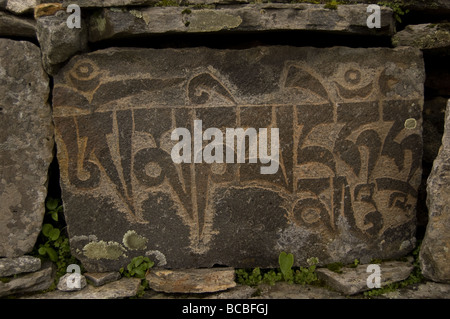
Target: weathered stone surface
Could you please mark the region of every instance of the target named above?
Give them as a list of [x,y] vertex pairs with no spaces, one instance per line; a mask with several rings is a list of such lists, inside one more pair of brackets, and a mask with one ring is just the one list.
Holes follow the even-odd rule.
[[6,3],[6,9],[17,14],[22,14],[32,12],[35,6],[40,3],[40,0],[7,0]]
[[235,287],[236,283],[234,279],[235,275],[235,271],[234,268],[215,268],[211,269],[191,269],[169,270],[151,270],[146,277],[150,288],[154,290],[169,293],[207,293],[220,291]]
[[[153,5],[159,2],[161,0],[77,0],[76,3],[81,7],[111,7],[130,6]],[[75,2],[70,0],[62,0],[63,5],[66,7]]]
[[380,29],[369,29],[366,24],[367,14],[367,5],[353,5],[339,6],[337,10],[324,9],[323,5],[303,4],[254,4],[230,8],[226,7],[218,9],[200,9],[181,7],[154,7],[131,10],[124,9],[120,10],[103,9],[98,13],[91,16],[89,37],[92,42],[112,38],[128,37],[139,35],[167,33],[194,33],[226,31],[247,31],[245,32],[284,30],[314,30],[360,34],[393,35],[395,24],[392,13],[392,9],[383,7],[381,11],[381,20],[382,24]]
[[427,23],[429,24],[409,25],[403,30],[395,34],[392,41],[395,46],[412,46],[424,50],[433,50],[442,49],[450,50],[450,23],[439,23],[435,24]]
[[[343,267],[341,273],[334,272],[326,268],[320,268],[316,270],[319,279],[323,280],[329,286],[337,291],[344,293],[346,295],[353,295],[370,289],[367,285],[367,279],[370,274],[367,270],[368,265],[359,265],[355,268]],[[409,276],[413,269],[413,265],[409,262],[403,262],[393,261],[391,262],[384,262],[380,264],[381,274],[381,287],[404,280]]]
[[141,282],[141,280],[137,278],[123,278],[117,281],[109,283],[99,287],[95,287],[91,285],[87,285],[84,289],[77,291],[69,292],[57,291],[57,290],[47,293],[26,297],[26,299],[121,299],[136,296]]
[[36,28],[34,19],[19,17],[15,16],[15,15],[0,11],[0,36],[10,36],[19,37],[36,38]]
[[60,65],[76,53],[85,50],[87,47],[87,28],[82,18],[81,23],[81,28],[76,28],[70,29],[67,25],[67,19],[70,14],[65,11],[57,11],[54,15],[46,16],[42,16],[38,18],[36,27],[37,31],[37,36],[41,47],[42,55],[42,62],[47,73],[53,74],[58,70]]
[[12,278],[7,282],[0,282],[0,297],[2,297],[14,294],[21,294],[28,293],[37,292],[48,289],[51,285],[53,283],[55,270],[53,263],[49,262],[43,264],[41,270],[31,273],[20,275],[16,278]]
[[85,273],[84,275],[88,281],[89,280],[95,287],[101,286],[110,282],[112,282],[120,279],[121,276],[119,272],[109,272],[105,273]]
[[442,145],[436,160],[434,161],[432,170],[427,182],[427,204],[429,212],[427,228],[420,252],[420,259],[422,272],[425,277],[434,281],[450,283],[450,182],[450,171],[448,163],[450,162],[450,99],[447,104],[444,134],[442,140]]
[[383,294],[382,296],[389,299],[450,299],[450,285],[432,282],[426,282],[416,286],[405,288]]
[[41,267],[41,260],[38,258],[30,256],[23,256],[15,258],[0,258],[0,277],[5,277],[14,275],[26,272],[33,272],[39,270]]
[[53,149],[54,143],[53,136],[54,130],[52,122],[50,106],[47,102],[49,94],[49,80],[42,68],[39,48],[31,43],[0,38],[0,106],[0,180],[0,257],[19,257],[31,251],[40,232],[45,209],[45,199],[47,195],[47,181],[48,169],[53,157]]
[[67,273],[60,278],[57,287],[58,291],[69,292],[77,291],[81,290],[86,287],[87,284],[85,276],[77,273]]
[[[294,253],[296,265],[306,265],[306,258],[317,257],[324,264],[336,261],[351,263],[356,257],[366,264],[373,258],[393,258],[405,255],[414,247],[416,195],[421,178],[423,82],[424,76],[422,57],[418,49],[404,47],[395,49],[380,48],[358,49],[339,47],[326,49],[273,46],[239,50],[218,50],[203,48],[177,49],[138,49],[112,48],[74,57],[55,77],[53,103],[64,206],[72,252],[84,265],[88,271],[101,272],[116,270],[127,265],[134,256],[147,255],[159,266],[171,268],[211,267],[216,264],[234,267],[278,267],[278,255],[282,250]],[[217,128],[225,134],[226,128],[270,128],[279,128],[279,154],[274,149],[272,162],[240,163],[174,163],[170,152],[177,142],[170,139],[174,128],[185,128],[193,133],[194,119],[201,120],[203,129]],[[274,174],[261,174],[261,168],[278,167]]]
[[257,286],[260,290],[259,296],[253,296],[252,299],[343,299],[346,297],[337,292],[324,288],[305,285],[291,284],[283,282],[280,282],[273,286],[267,285],[263,285]]

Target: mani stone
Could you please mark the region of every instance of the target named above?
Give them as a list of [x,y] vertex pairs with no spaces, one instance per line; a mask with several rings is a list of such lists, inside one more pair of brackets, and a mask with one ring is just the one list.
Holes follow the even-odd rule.
[[14,275],[26,272],[33,272],[39,270],[41,267],[41,260],[38,258],[30,256],[23,256],[15,258],[0,258],[0,277],[5,277]]
[[423,240],[420,252],[420,258],[422,273],[427,278],[439,282],[450,283],[450,165],[450,99],[447,104],[444,134],[442,138],[442,145],[435,160],[427,182],[427,192],[428,222],[424,239]]
[[53,158],[54,132],[50,106],[47,101],[49,97],[49,80],[41,65],[40,49],[30,42],[5,39],[0,39],[0,106],[0,171],[0,257],[19,257],[31,251],[40,232],[45,210],[45,199],[47,195],[47,188],[48,168]]
[[383,6],[380,11],[381,27],[376,29],[367,28],[367,5],[346,5],[340,6],[335,10],[326,9],[323,5],[307,4],[289,4],[269,3],[267,4],[255,4],[230,7],[225,6],[217,9],[205,8],[165,7],[150,7],[138,9],[115,9],[105,8],[91,16],[89,36],[92,42],[113,38],[118,38],[166,33],[245,32],[302,30],[315,31],[326,31],[336,33],[359,34],[380,36],[393,34],[395,30],[395,22],[392,9]]
[[235,272],[234,268],[215,268],[211,269],[191,269],[169,270],[151,270],[146,277],[150,288],[156,291],[168,293],[208,293],[226,290],[236,286],[235,277]]
[[[322,48],[273,46],[238,50],[220,50],[204,48],[167,49],[111,48],[75,56],[54,77],[53,109],[64,206],[72,253],[91,272],[117,271],[127,266],[133,257],[147,256],[159,266],[173,269],[210,267],[220,265],[237,268],[254,267],[278,267],[278,257],[281,251],[293,253],[296,265],[306,265],[309,257],[318,257],[321,264],[336,262],[351,263],[356,258],[367,264],[372,258],[388,259],[404,256],[415,247],[417,191],[421,181],[423,84],[424,72],[422,53],[416,48]],[[176,154],[180,142],[170,139],[176,128],[184,131],[186,161],[179,163]],[[239,132],[246,144],[223,146],[226,130]],[[206,162],[214,153],[223,155],[223,162]],[[214,133],[215,144],[208,140],[207,131]]]

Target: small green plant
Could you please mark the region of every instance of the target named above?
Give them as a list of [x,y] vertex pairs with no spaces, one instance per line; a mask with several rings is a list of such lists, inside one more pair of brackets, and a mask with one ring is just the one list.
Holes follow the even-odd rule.
[[401,15],[402,17],[410,11],[408,9],[404,10],[403,8],[404,4],[403,0],[394,0],[392,1],[382,1],[377,3],[378,5],[383,6],[389,7],[393,10],[394,16],[395,19],[400,23],[402,23]]
[[126,268],[120,268],[120,272],[123,276],[128,277],[134,277],[142,279],[144,279],[149,269],[154,266],[154,262],[149,259],[148,257],[139,256],[133,258]]
[[46,203],[46,208],[47,210],[46,215],[49,215],[54,221],[58,222],[59,217],[58,216],[60,212],[63,212],[63,206],[60,202],[60,200],[49,197]]
[[292,268],[294,261],[294,257],[292,253],[281,252],[278,259],[280,268],[276,269],[269,269],[261,270],[260,268],[248,269],[236,269],[236,281],[240,284],[253,286],[257,286],[261,283],[265,283],[273,286],[276,282],[283,281],[290,283],[303,284],[311,284],[319,280],[318,279],[315,270],[318,259],[313,257],[307,260],[309,267],[299,267],[298,269]]
[[351,268],[356,268],[360,263],[361,262],[357,259],[355,259],[353,263],[347,266]]
[[307,260],[309,267],[301,267],[297,270],[296,271],[294,277],[294,281],[296,284],[300,284],[304,285],[307,284],[311,284],[319,280],[315,271],[316,269],[316,265],[317,265],[319,261],[317,257],[312,257]]
[[293,254],[289,253],[282,252],[279,254],[279,258],[278,260],[283,279],[288,282],[289,282],[293,281],[293,277],[294,273],[292,269],[292,267],[294,263],[294,258]]
[[162,0],[155,4],[156,7],[160,7],[179,6],[181,5],[175,0]]
[[335,263],[331,263],[327,265],[326,264],[326,268],[336,273],[343,273],[342,268],[344,265],[340,262],[333,262]]
[[129,278],[133,277],[141,279],[141,282],[137,293],[135,297],[138,298],[142,297],[144,295],[145,291],[149,289],[149,283],[145,278],[150,269],[154,266],[154,262],[147,257],[139,256],[133,258],[126,268],[122,267],[119,271],[121,275]]
[[333,0],[331,1],[326,3],[324,7],[324,8],[334,10],[336,10],[338,6],[338,4],[341,4],[335,0]]
[[261,271],[259,267],[257,267],[252,270],[246,269],[237,269],[236,272],[236,279],[239,284],[247,285],[252,286],[256,286],[261,283],[262,279]]
[[44,223],[34,249],[33,254],[39,256],[43,259],[47,258],[56,264],[56,269],[55,284],[59,279],[60,277],[66,273],[67,267],[71,264],[79,264],[79,261],[71,255],[69,240],[66,234],[63,215],[63,206],[60,199],[56,199],[49,197],[46,201],[46,212],[44,216]]

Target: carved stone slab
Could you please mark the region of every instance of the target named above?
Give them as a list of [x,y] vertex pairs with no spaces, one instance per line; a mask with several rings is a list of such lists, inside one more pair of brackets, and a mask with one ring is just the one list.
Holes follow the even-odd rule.
[[[53,96],[56,133],[64,203],[72,250],[90,272],[117,270],[138,255],[148,256],[160,266],[172,268],[210,267],[216,264],[238,267],[277,267],[280,251],[293,252],[296,264],[305,264],[308,257],[318,257],[321,263],[336,261],[351,262],[356,258],[368,262],[372,258],[393,258],[409,252],[414,245],[416,196],[421,177],[422,140],[421,136],[424,70],[420,51],[412,48],[385,48],[357,49],[338,47],[322,49],[274,46],[239,50],[218,50],[203,48],[175,49],[140,49],[112,48],[74,57],[56,76]],[[225,134],[228,129],[253,128],[257,131],[256,140],[263,141],[261,128],[279,132],[278,166],[274,174],[261,174],[261,168],[273,165],[261,157],[251,164],[251,138],[247,139],[244,163],[192,161],[176,164],[171,155],[178,141],[170,139],[175,128],[183,128],[192,133],[199,128],[204,132],[209,128],[216,128]],[[196,152],[205,156],[209,141],[205,139]],[[257,147],[269,149],[275,141],[275,135]]]

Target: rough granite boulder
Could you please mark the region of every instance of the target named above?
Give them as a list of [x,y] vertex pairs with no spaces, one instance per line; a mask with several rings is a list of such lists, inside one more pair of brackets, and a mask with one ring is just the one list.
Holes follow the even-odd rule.
[[45,210],[45,199],[47,195],[47,187],[48,169],[53,158],[54,134],[50,105],[48,104],[49,92],[49,80],[41,65],[41,53],[37,46],[29,42],[0,39],[0,128],[0,208],[0,257],[19,257],[31,251],[40,232]]
[[[63,199],[72,252],[90,272],[114,271],[127,265],[133,257],[146,255],[160,266],[171,268],[211,267],[216,264],[232,267],[278,267],[278,254],[283,251],[293,252],[297,265],[306,264],[306,258],[318,257],[322,264],[337,261],[352,263],[356,257],[367,264],[372,258],[394,258],[406,255],[415,245],[417,191],[421,180],[423,84],[424,74],[422,55],[418,49],[404,47],[395,49],[383,48],[357,49],[343,47],[325,48],[275,46],[238,50],[219,50],[203,48],[171,49],[145,49],[111,48],[73,57],[55,77],[53,103]],[[247,145],[232,143],[236,136]],[[178,136],[177,127],[186,135]]]
[[442,145],[438,155],[433,164],[432,170],[427,182],[427,204],[429,212],[428,223],[424,239],[421,247],[420,256],[421,267],[423,275],[427,278],[439,282],[450,283],[450,169],[449,165],[450,161],[450,99],[447,104],[445,128],[442,140]]

